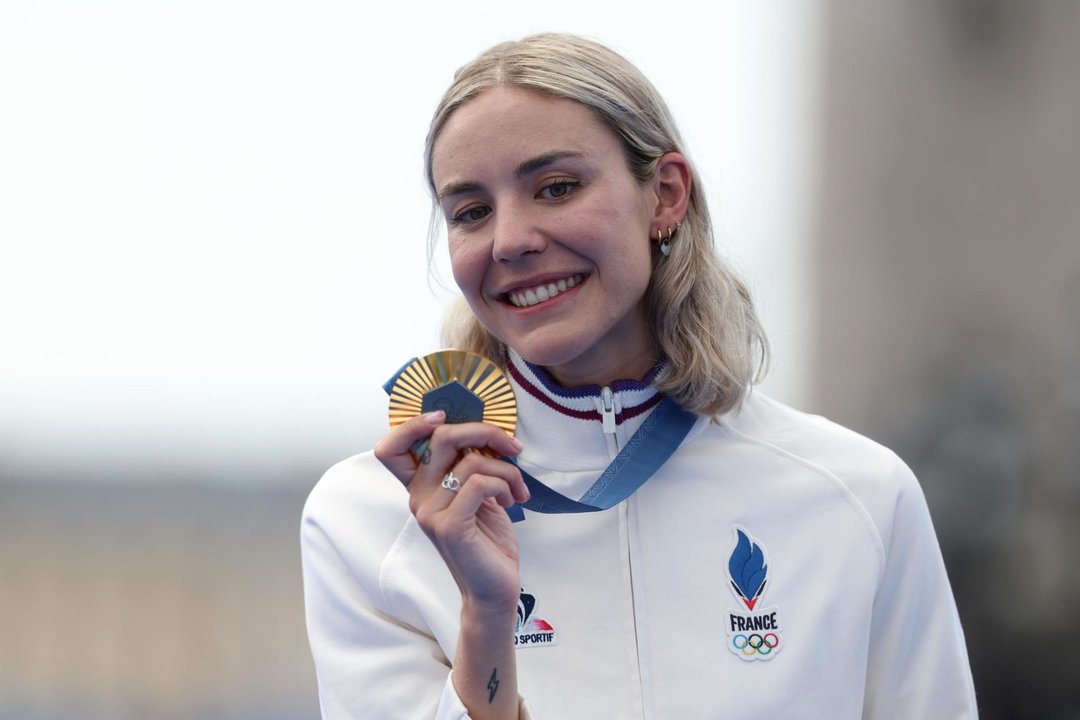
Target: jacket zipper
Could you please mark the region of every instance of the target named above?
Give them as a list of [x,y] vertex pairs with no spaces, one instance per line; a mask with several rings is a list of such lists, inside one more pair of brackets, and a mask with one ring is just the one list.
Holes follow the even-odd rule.
[[599,410],[602,422],[602,429],[606,439],[610,456],[613,460],[621,449],[616,418],[616,408],[613,393],[609,387],[605,386],[601,389],[599,401]]
[[601,390],[600,396],[601,402],[601,411],[603,431],[606,434],[616,434],[616,415],[614,405],[614,398],[610,387],[604,386]]
[[[628,512],[628,503],[619,503],[621,532],[625,542],[631,612],[635,646],[634,663],[637,673],[638,698],[637,703],[641,709],[642,717],[646,717],[644,686],[640,640],[641,629],[636,616],[636,608],[639,602],[634,577],[635,564],[634,549],[631,537],[631,523]],[[613,392],[607,385],[600,390],[600,410],[603,431],[608,440],[609,451],[613,459],[621,449],[616,420],[616,412]]]

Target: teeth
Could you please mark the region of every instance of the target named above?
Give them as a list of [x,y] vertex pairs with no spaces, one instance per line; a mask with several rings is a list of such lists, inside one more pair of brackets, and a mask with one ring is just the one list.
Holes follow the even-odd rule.
[[523,291],[516,291],[508,294],[508,298],[512,304],[518,307],[528,307],[548,300],[567,290],[577,286],[583,279],[581,275],[576,275],[569,278],[561,279],[559,281],[537,286]]

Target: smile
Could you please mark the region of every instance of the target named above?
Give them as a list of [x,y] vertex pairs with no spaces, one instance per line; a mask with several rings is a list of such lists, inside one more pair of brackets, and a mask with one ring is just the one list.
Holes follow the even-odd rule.
[[547,301],[564,292],[580,284],[583,280],[583,276],[579,273],[569,278],[561,279],[557,281],[522,290],[517,290],[507,293],[507,300],[516,307],[529,307]]

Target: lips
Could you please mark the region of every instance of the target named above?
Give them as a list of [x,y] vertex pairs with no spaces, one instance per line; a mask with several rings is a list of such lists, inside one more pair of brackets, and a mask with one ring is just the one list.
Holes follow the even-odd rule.
[[570,277],[547,283],[539,284],[532,287],[513,290],[506,294],[506,300],[511,304],[517,307],[528,307],[545,302],[579,285],[585,277],[579,273]]

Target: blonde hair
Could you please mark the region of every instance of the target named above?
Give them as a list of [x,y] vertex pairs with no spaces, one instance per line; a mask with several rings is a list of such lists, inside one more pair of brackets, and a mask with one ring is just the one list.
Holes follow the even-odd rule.
[[[769,361],[768,343],[745,285],[714,251],[711,220],[698,183],[693,180],[687,212],[671,244],[671,255],[663,256],[654,248],[654,270],[645,298],[648,321],[657,347],[666,361],[654,384],[686,409],[702,415],[717,415],[739,406],[753,383],[763,379]],[[494,86],[518,86],[551,96],[573,100],[591,108],[621,141],[630,171],[642,184],[653,177],[663,154],[674,151],[686,154],[671,113],[657,91],[635,66],[613,51],[593,41],[567,34],[543,34],[494,46],[458,71],[436,110],[425,144],[426,175],[433,194],[432,152],[440,132],[454,111],[483,91]],[[443,330],[443,341],[449,346],[475,351],[506,364],[506,346],[478,321],[462,298],[450,309]]]

